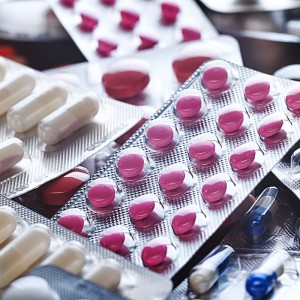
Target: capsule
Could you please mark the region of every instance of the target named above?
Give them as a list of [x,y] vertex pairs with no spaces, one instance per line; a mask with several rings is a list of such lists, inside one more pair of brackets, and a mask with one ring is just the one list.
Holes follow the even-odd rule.
[[248,211],[245,215],[242,220],[242,230],[244,237],[248,240],[252,242],[260,242],[264,236],[272,219],[278,208],[278,203],[277,205],[276,198],[279,190],[275,187],[268,187],[261,193],[256,201],[253,205]]
[[86,95],[80,99],[76,102],[68,103],[55,111],[42,120],[41,121],[38,126],[38,135],[41,141],[49,145],[55,144],[59,142],[90,122],[95,117],[98,112],[99,108],[99,103],[97,98],[93,95]]
[[9,207],[0,207],[0,244],[1,244],[11,236],[15,230],[17,225],[17,220],[15,211]]
[[228,269],[230,261],[231,256],[234,252],[233,248],[229,246],[220,246],[212,252],[193,269],[190,274],[188,279],[189,289],[193,292],[197,294],[203,294],[210,290],[213,286],[218,280],[221,275]]
[[58,84],[55,84],[44,90],[27,98],[15,105],[8,111],[7,118],[7,123],[10,129],[18,133],[24,132],[36,125],[46,116],[61,106],[66,102],[68,95],[66,89],[62,86]]
[[1,101],[0,110],[0,116],[7,112],[10,108],[21,100],[28,96],[33,90],[35,86],[36,82],[33,71],[24,71],[13,77],[0,83],[0,97]]
[[17,138],[10,138],[0,143],[0,174],[6,170],[12,167],[22,160],[25,154],[23,142]]
[[50,246],[50,231],[48,227],[39,224],[37,225],[32,225],[25,230],[25,231],[12,241],[0,251],[0,288],[4,287],[23,273],[28,270],[28,268],[47,252]]
[[42,265],[53,265],[76,275],[80,273],[85,263],[85,253],[83,245],[79,243],[75,242],[67,242],[62,245],[57,249],[48,257],[42,262]]
[[290,256],[288,252],[282,249],[273,252],[263,263],[260,267],[252,272],[248,277],[246,281],[246,289],[249,294],[256,299],[261,298],[265,296],[272,291],[276,284],[278,278],[283,274],[284,270],[284,262],[290,258]]

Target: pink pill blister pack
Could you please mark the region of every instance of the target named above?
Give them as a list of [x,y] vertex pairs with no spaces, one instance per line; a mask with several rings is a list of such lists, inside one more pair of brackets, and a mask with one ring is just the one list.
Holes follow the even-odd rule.
[[10,197],[14,197],[25,193],[59,176],[73,168],[120,136],[141,120],[143,116],[143,112],[140,108],[109,99],[101,99],[98,95],[54,79],[39,72],[0,57],[0,96],[1,100],[0,109],[0,194]]
[[74,41],[88,61],[94,61],[105,57],[114,56],[123,56],[128,54],[146,49],[157,48],[157,49],[169,47],[184,42],[188,42],[194,40],[206,39],[218,36],[217,32],[198,6],[194,1],[188,0],[114,0],[110,1],[102,0],[49,0],[48,2],[59,19]]
[[59,222],[61,214],[65,215],[68,209],[79,209],[94,221],[93,229],[88,234],[90,240],[135,262],[170,278],[175,276],[235,209],[240,205],[249,193],[263,178],[300,137],[299,121],[288,108],[285,99],[288,88],[296,83],[277,78],[221,60],[210,60],[202,65],[193,75],[108,162],[53,218]]

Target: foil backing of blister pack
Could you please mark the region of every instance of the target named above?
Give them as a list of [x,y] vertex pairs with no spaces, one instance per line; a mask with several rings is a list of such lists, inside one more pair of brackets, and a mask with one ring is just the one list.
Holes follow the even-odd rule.
[[[30,162],[19,172],[11,176],[1,175],[0,180],[0,193],[8,197],[15,197],[25,193],[53,179],[75,167],[87,158],[100,150],[127,131],[141,120],[143,116],[143,111],[138,107],[103,97],[99,98],[100,108],[98,113],[92,122],[79,130],[70,137],[52,146],[43,146],[37,135],[36,127],[22,134],[17,134],[11,131],[7,125],[5,115],[1,116],[0,121],[0,140],[3,141],[14,136],[20,138],[24,144]],[[50,82],[58,82],[42,73],[35,71],[36,82],[36,86],[33,92],[40,91],[48,87]],[[76,101],[80,96],[88,93],[88,91],[74,86],[65,84],[68,92],[68,97],[67,102]],[[28,70],[29,68],[6,59],[7,74],[5,78],[15,75],[24,70]]]
[[[160,21],[159,5],[159,1],[135,0],[129,2],[128,0],[120,0],[113,6],[106,6],[97,0],[83,1],[75,1],[75,8],[66,7],[60,3],[60,0],[47,0],[50,6],[64,27],[88,61],[94,61],[103,58],[96,52],[97,44],[97,37],[104,33],[106,37],[112,34],[112,39],[118,43],[118,48],[112,54],[112,56],[120,57],[137,51],[139,44],[139,34],[153,32],[158,38],[158,43],[155,47],[155,49],[165,48],[173,46],[181,42],[180,31],[179,25],[190,24],[201,31],[201,39],[207,39],[215,37],[219,34],[197,4],[191,0],[178,0],[180,11],[176,24],[166,25],[162,25]],[[136,27],[133,31],[121,29],[118,24],[120,20],[119,7],[127,5],[137,7],[140,14],[140,20]],[[81,21],[80,14],[80,6],[83,4],[89,6],[95,15],[99,18],[99,22],[93,32],[84,32],[78,27]]]
[[87,252],[99,259],[103,259],[112,258],[118,261],[131,278],[132,280],[128,289],[124,290],[124,294],[123,296],[129,299],[165,299],[172,289],[172,282],[161,276],[132,264],[131,262],[118,256],[111,252],[101,248],[85,239],[62,227],[34,212],[16,203],[5,197],[0,196],[0,206],[8,206],[14,209],[21,218],[31,224],[41,223],[49,227],[54,235],[65,241],[77,241],[83,244]]
[[[181,140],[175,149],[163,155],[155,155],[145,146],[144,134],[147,123],[131,138],[124,144],[120,151],[134,145],[144,150],[154,162],[154,168],[141,184],[134,186],[124,184],[116,174],[116,160],[118,153],[97,173],[93,176],[91,180],[101,177],[108,177],[116,181],[124,193],[124,201],[105,218],[98,218],[86,205],[87,184],[54,216],[54,220],[58,219],[59,213],[69,208],[77,207],[87,212],[95,221],[95,229],[90,238],[94,243],[98,243],[102,231],[115,225],[125,225],[134,236],[136,240],[137,247],[130,256],[130,260],[137,264],[142,266],[141,252],[144,245],[149,241],[159,236],[168,236],[178,249],[178,258],[162,273],[169,278],[175,276],[197,251],[201,251],[201,247],[231,213],[242,203],[245,198],[300,137],[300,132],[297,120],[294,124],[292,132],[279,144],[272,147],[267,147],[257,134],[257,125],[265,116],[278,111],[283,112],[290,116],[285,104],[284,98],[287,88],[294,82],[266,75],[276,85],[278,94],[269,105],[263,109],[259,110],[247,106],[247,111],[250,116],[250,127],[243,134],[226,139],[217,129],[216,118],[220,109],[226,105],[233,103],[237,103],[245,107],[244,88],[245,80],[259,73],[259,72],[230,63],[231,68],[239,75],[231,89],[222,94],[219,99],[211,100],[201,86],[200,74],[201,68],[196,71],[193,75],[177,92],[190,88],[198,89],[209,104],[210,108],[207,115],[193,126],[182,124],[173,114],[173,104],[176,93],[152,116],[151,120],[167,117],[173,120],[182,133]],[[129,219],[128,208],[133,199],[147,193],[155,193],[169,209],[164,220],[146,233],[136,230]],[[158,185],[158,175],[164,167],[178,162],[185,163],[195,175],[197,183],[188,193],[173,202],[163,196]],[[214,133],[219,138],[224,150],[223,155],[215,165],[200,172],[190,163],[186,149],[189,139],[201,133]],[[193,203],[200,207],[206,217],[208,224],[196,239],[189,241],[183,241],[177,238],[172,231],[170,223],[171,218],[178,209]],[[246,177],[238,177],[233,171],[228,161],[228,156],[235,147],[248,141],[257,142],[264,154],[264,162],[259,170]],[[210,209],[200,196],[200,189],[203,182],[209,177],[219,173],[227,173],[234,183],[236,192],[233,198],[223,206],[216,209]]]

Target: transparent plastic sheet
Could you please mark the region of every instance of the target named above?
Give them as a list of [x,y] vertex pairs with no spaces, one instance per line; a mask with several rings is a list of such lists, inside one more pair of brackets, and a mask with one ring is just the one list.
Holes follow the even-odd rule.
[[[53,219],[58,221],[60,213],[69,208],[80,208],[95,220],[95,229],[89,239],[95,243],[99,243],[99,239],[103,231],[117,224],[125,225],[134,238],[137,246],[130,255],[130,260],[142,266],[141,253],[145,244],[156,237],[161,236],[171,240],[171,245],[178,251],[177,258],[161,272],[170,278],[177,274],[180,270],[218,228],[231,213],[245,198],[258,183],[262,180],[275,164],[299,138],[300,134],[297,124],[291,125],[290,116],[284,101],[284,96],[287,89],[294,82],[269,76],[269,80],[277,86],[278,94],[265,106],[259,108],[247,105],[244,95],[244,84],[247,79],[259,73],[258,72],[229,63],[234,75],[230,89],[219,94],[214,94],[212,99],[210,94],[206,93],[199,78],[206,66],[204,65],[182,86],[180,90],[153,115],[150,121],[142,128],[122,147],[120,151],[129,147],[134,146],[142,148],[154,162],[154,169],[144,180],[133,185],[129,185],[119,179],[116,173],[116,162],[119,152],[96,174],[92,177],[91,181],[101,177],[108,177],[115,180],[124,195],[122,203],[111,212],[104,216],[98,215],[86,206],[87,200],[88,184],[85,185]],[[157,194],[168,208],[165,218],[151,230],[144,232],[138,230],[132,225],[128,213],[128,208],[131,201],[137,197],[149,192]],[[224,148],[224,154],[218,162],[207,168],[198,170],[189,160],[186,150],[187,144],[192,136],[207,132],[215,133]],[[193,124],[183,124],[174,116],[173,107],[174,100],[178,92],[190,88],[200,90],[203,97],[209,105],[209,113],[201,120]],[[165,154],[154,153],[145,145],[144,134],[149,123],[163,118],[168,119],[175,123],[180,133],[180,138],[177,142],[176,147]],[[174,199],[166,197],[160,190],[157,177],[165,166],[181,162],[187,165],[194,182],[187,193]],[[187,241],[179,238],[173,233],[170,225],[172,216],[181,208],[189,204],[194,204],[200,208],[207,221],[207,226],[201,227],[200,233],[193,239]],[[259,168],[243,176],[239,176],[231,167],[227,159],[233,149],[248,141],[255,141],[264,155],[264,162]],[[216,120],[221,108],[234,102],[243,108],[245,117],[248,121],[245,131],[228,137],[217,129]],[[287,123],[290,130],[282,141],[268,146],[260,138],[257,132],[258,123],[267,116],[278,111],[285,114]],[[226,174],[228,186],[232,187],[231,199],[217,205],[208,205],[203,199],[199,191],[204,181],[216,174],[222,178]]]
[[[88,61],[94,61],[103,58],[96,50],[98,46],[97,40],[101,38],[115,49],[110,56],[123,56],[137,51],[141,42],[139,36],[146,36],[154,43],[152,47],[156,49],[166,48],[181,43],[181,29],[185,27],[200,30],[201,39],[207,39],[217,37],[218,33],[196,3],[190,0],[166,1],[170,3],[175,2],[175,5],[179,5],[180,10],[175,22],[165,25],[160,22],[160,3],[164,1],[141,1],[135,0],[131,1],[125,0],[120,0],[111,6],[104,5],[99,1],[75,1],[74,7],[66,7],[58,0],[49,0],[48,2],[62,24]],[[123,7],[130,11],[134,8],[133,11],[139,15],[139,20],[133,29],[124,30],[118,25],[120,21],[120,11]],[[84,32],[80,27],[81,21],[80,12],[84,6],[88,6],[88,11],[92,10],[95,18],[98,22],[91,32]],[[110,51],[106,54],[110,55]]]
[[[17,137],[23,142],[27,156],[21,161],[27,163],[15,173],[10,170],[4,171],[0,176],[0,193],[9,197],[14,197],[25,193],[60,175],[73,168],[87,158],[96,153],[125,132],[141,120],[143,116],[143,112],[140,108],[106,98],[99,100],[100,107],[97,115],[90,124],[85,126],[77,131],[67,138],[54,145],[46,145],[40,141],[37,132],[36,126],[22,133],[17,133],[10,129],[6,121],[6,116],[4,113],[0,119],[0,137],[1,141],[7,140],[8,138]],[[31,72],[36,80],[36,84],[32,95],[49,87],[49,81],[54,82],[58,80],[52,80],[47,76],[39,72],[34,71],[24,66],[8,60],[3,60],[7,73],[2,81],[5,82],[24,71]],[[68,94],[67,103],[72,103],[89,93],[85,90],[64,84],[63,86],[67,89]]]
[[121,282],[118,292],[124,297],[128,299],[154,299],[165,299],[171,290],[172,289],[172,285],[170,281],[158,275],[143,268],[138,267],[127,260],[120,257],[90,242],[47,219],[18,204],[13,202],[2,196],[0,196],[0,202],[1,206],[8,206],[15,210],[18,215],[21,219],[14,233],[15,237],[27,227],[31,224],[43,224],[49,227],[53,235],[51,239],[50,253],[57,248],[58,245],[64,241],[70,241],[79,242],[84,246],[86,253],[86,263],[83,269],[86,273],[95,263],[110,258],[115,260],[120,264],[123,271]]

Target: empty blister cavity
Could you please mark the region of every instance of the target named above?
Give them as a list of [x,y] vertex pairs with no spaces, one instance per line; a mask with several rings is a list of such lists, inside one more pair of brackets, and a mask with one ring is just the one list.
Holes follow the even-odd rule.
[[57,223],[60,225],[76,233],[85,237],[86,237],[93,231],[94,227],[94,223],[88,216],[84,211],[77,208],[73,208],[65,210],[60,214]]
[[154,151],[161,152],[168,151],[172,149],[176,146],[180,139],[180,135],[177,128],[172,120],[168,118],[161,118],[150,121],[145,129],[145,134],[146,144],[150,149]]
[[265,75],[258,74],[251,77],[245,82],[244,89],[245,99],[253,106],[263,106],[267,104],[272,101],[276,91],[275,87],[270,78]]
[[157,271],[162,271],[166,269],[176,258],[178,254],[178,250],[169,238],[165,236],[154,238],[154,239],[145,244],[142,250],[141,254],[141,258],[145,266],[152,270]]
[[245,175],[253,173],[261,167],[264,159],[264,157],[263,153],[257,144],[253,142],[247,142],[236,147],[231,153],[229,157],[229,161],[232,168],[238,175]]
[[189,290],[195,294],[204,294],[208,292],[218,281],[221,276],[225,274],[228,269],[230,264],[230,260],[234,251],[233,247],[227,246],[219,246],[214,250],[197,265],[193,268],[188,278],[188,284]]
[[68,95],[67,91],[62,85],[58,84],[52,84],[44,90],[38,93],[32,95],[23,100],[11,107],[7,114],[7,124],[9,128],[17,133],[22,133],[28,130],[39,123],[42,119],[60,107],[66,102]]
[[286,104],[289,110],[297,116],[299,116],[300,114],[300,84],[296,84],[298,85],[293,85],[293,86],[289,88],[286,94],[285,99]]
[[38,224],[29,226],[24,232],[14,239],[0,251],[0,266],[1,270],[0,283],[0,287],[3,288],[19,276],[24,272],[33,264],[47,252],[50,246],[50,229],[44,225]]
[[38,136],[41,141],[49,145],[53,145],[68,137],[78,130],[92,121],[97,114],[99,110],[99,99],[93,94],[83,96],[79,99],[77,101],[68,103],[62,106],[41,120],[38,126]]
[[174,234],[178,236],[180,239],[184,240],[193,238],[199,234],[200,234],[202,230],[206,227],[207,223],[206,217],[199,206],[193,205],[188,205],[182,208],[181,208],[173,215],[172,219],[171,224]]
[[130,147],[120,152],[119,156],[117,160],[117,173],[122,180],[129,182],[135,182],[145,177],[149,172],[151,167],[150,162],[144,150],[137,147]]
[[19,73],[5,80],[0,83],[0,100],[1,98],[0,115],[5,113],[14,105],[26,97],[31,94],[36,84],[36,80],[34,72],[30,70],[19,72]]
[[104,178],[99,178],[94,180],[88,184],[86,195],[87,206],[95,212],[98,213],[106,213],[112,211],[115,207],[121,203],[123,196],[121,189],[118,186],[112,179],[106,177]]
[[129,210],[129,214],[132,222],[137,229],[146,229],[153,228],[155,225],[163,220],[165,216],[165,209],[163,205],[157,196],[153,194],[149,193],[138,197],[133,200],[130,205]]
[[259,243],[265,240],[270,236],[271,232],[270,225],[274,215],[278,209],[278,204],[276,198],[279,190],[275,187],[268,187],[261,193],[251,208],[247,211],[242,220],[242,234],[246,241],[253,243]]
[[176,197],[181,196],[189,190],[195,185],[195,181],[194,176],[187,166],[182,163],[177,163],[164,168],[161,172],[158,179],[159,185],[161,190],[166,197]]
[[181,121],[186,122],[192,122],[197,120],[203,117],[207,112],[207,105],[205,100],[199,90],[193,89],[188,89],[180,92],[175,96],[174,105],[174,113]]
[[270,145],[276,144],[280,142],[286,138],[288,134],[292,131],[292,127],[290,122],[285,114],[280,112],[278,113],[274,113],[267,116],[262,119],[258,126],[257,130],[259,134],[261,139],[265,144]]
[[109,66],[105,72],[102,77],[102,84],[107,94],[111,97],[117,99],[123,100],[134,97],[138,95],[146,88],[150,81],[150,66],[147,61],[142,59],[132,58],[127,58],[115,62]]
[[0,245],[10,237],[14,232],[17,226],[17,216],[15,211],[9,207],[3,206],[1,206],[0,209]]
[[36,276],[27,276],[18,279],[11,283],[11,285],[6,289],[1,297],[2,300],[57,300],[61,300],[60,296],[58,295],[56,291],[52,289],[46,280],[40,277]]
[[82,31],[87,32],[93,32],[99,22],[99,18],[96,11],[94,10],[92,6],[86,5],[81,5],[79,12],[81,18],[81,22],[79,25],[79,27]]
[[231,200],[235,193],[236,193],[236,189],[235,185],[229,176],[225,173],[221,173],[212,176],[205,180],[202,185],[201,192],[203,199],[207,202],[210,207],[217,207],[220,205],[224,204],[230,200]]
[[179,5],[177,1],[173,0],[162,0],[160,5],[161,7],[161,22],[166,25],[170,25],[174,24],[177,20],[179,14],[181,10]]
[[122,256],[126,256],[130,254],[134,249],[136,245],[136,243],[134,239],[132,234],[131,234],[126,226],[118,225],[117,225],[103,231],[99,240],[99,245],[105,248]]
[[276,284],[278,279],[284,272],[284,265],[285,261],[289,260],[291,257],[287,251],[283,250],[277,250],[270,254],[267,258],[261,265],[260,267],[255,270],[251,272],[246,281],[246,289],[249,294],[256,299],[264,297],[270,293],[274,288]]
[[126,3],[124,2],[122,6],[119,6],[120,20],[119,26],[124,30],[129,31],[133,31],[134,29],[137,25],[140,19],[140,14],[139,7],[133,2],[131,2],[127,0]]
[[237,135],[237,134],[242,133],[250,126],[250,122],[248,114],[243,106],[237,103],[233,104],[230,104],[226,106],[221,109],[218,115],[217,123],[219,130],[225,134],[226,135]]
[[231,67],[227,62],[219,60],[214,60],[206,63],[202,66],[201,73],[201,82],[203,87],[210,93],[219,93],[229,89],[233,83],[234,79],[233,71]]
[[7,67],[5,61],[1,56],[0,58],[0,81],[4,79],[6,75],[7,71]]
[[208,167],[212,165],[218,161],[222,154],[222,147],[216,136],[212,134],[206,133],[205,134],[201,134],[194,137],[190,140],[187,147],[187,151],[189,156],[190,161],[195,165],[199,167]]

